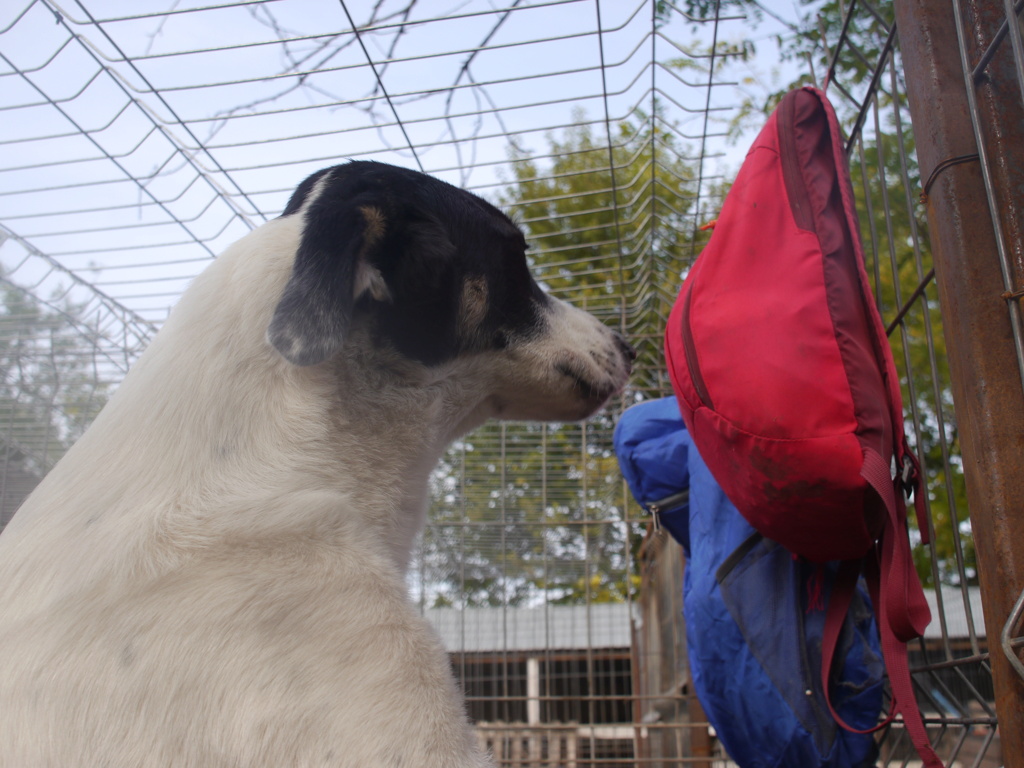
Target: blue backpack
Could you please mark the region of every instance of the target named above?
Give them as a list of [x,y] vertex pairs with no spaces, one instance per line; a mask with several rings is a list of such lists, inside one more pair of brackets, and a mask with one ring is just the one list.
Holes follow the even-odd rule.
[[841,728],[831,714],[822,689],[821,646],[829,594],[838,572],[837,563],[815,564],[797,559],[783,547],[757,533],[728,500],[697,452],[683,423],[675,397],[635,405],[623,414],[615,430],[614,445],[626,481],[640,504],[655,511],[659,522],[684,548],[686,559],[683,592],[689,662],[694,690],[728,754],[742,768],[856,768],[873,765],[878,749],[869,730],[879,723],[885,672],[874,615],[864,585],[858,585],[841,632],[830,676],[830,696],[833,707],[847,724],[863,734]]

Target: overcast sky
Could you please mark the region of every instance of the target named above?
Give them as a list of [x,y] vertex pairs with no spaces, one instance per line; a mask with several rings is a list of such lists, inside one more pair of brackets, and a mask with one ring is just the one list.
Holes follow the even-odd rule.
[[[224,247],[280,210],[297,182],[316,169],[351,158],[374,158],[430,172],[488,196],[500,188],[511,139],[543,155],[547,136],[584,116],[603,138],[606,118],[612,123],[657,98],[687,151],[708,157],[706,174],[731,173],[746,149],[720,135],[744,93],[763,91],[790,72],[779,73],[772,35],[782,28],[770,18],[755,30],[741,17],[694,25],[677,12],[654,34],[648,0],[428,0],[375,3],[368,0],[281,0],[205,3],[194,0],[60,0],[11,0],[0,7],[0,229],[9,238],[0,248],[0,260],[10,279],[44,297],[69,288],[78,300],[105,301],[137,322],[138,334],[158,326],[190,279]],[[729,42],[758,39],[759,57],[708,76],[704,58],[712,39]],[[696,65],[680,68],[671,63],[695,55]],[[349,16],[364,31],[354,36]]]

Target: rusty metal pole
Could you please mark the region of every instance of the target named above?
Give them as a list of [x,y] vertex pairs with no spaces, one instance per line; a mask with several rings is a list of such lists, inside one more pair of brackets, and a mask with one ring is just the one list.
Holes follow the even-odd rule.
[[[932,179],[927,198],[927,210],[951,374],[990,653],[1005,768],[1024,768],[1024,683],[1000,648],[999,635],[1024,587],[1024,395],[1011,322],[1012,291],[1024,287],[1024,242],[1020,231],[1024,199],[1024,116],[1009,46],[988,64],[987,74],[974,91],[989,184],[987,190],[976,139],[958,43],[954,8],[948,0],[895,0],[896,21],[922,179]],[[964,21],[966,59],[972,65],[981,58],[980,48],[993,39],[1003,3],[954,0]],[[991,193],[996,204],[996,227],[988,201]]]

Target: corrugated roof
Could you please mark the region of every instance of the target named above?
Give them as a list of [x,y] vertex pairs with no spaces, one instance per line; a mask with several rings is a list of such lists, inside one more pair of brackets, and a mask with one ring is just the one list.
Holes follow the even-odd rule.
[[[941,589],[942,604],[948,636],[952,639],[970,637],[969,627],[973,626],[978,637],[982,638],[986,637],[986,629],[982,607],[980,586],[966,587],[967,597],[966,600],[959,587],[943,587]],[[925,632],[925,639],[942,638],[941,618],[939,610],[938,597],[935,590],[924,590],[932,616],[932,620]]]
[[[527,608],[472,608],[463,610],[448,608],[426,610],[425,616],[439,633],[446,649],[451,652],[480,652],[565,650],[593,648],[629,648],[631,644],[630,606],[624,603],[590,605],[551,605]],[[942,587],[941,596],[948,636],[953,639],[968,637],[972,621],[979,638],[986,637],[979,587],[967,587],[967,602],[958,587]],[[932,620],[925,633],[926,639],[941,638],[942,633],[938,597],[934,590],[926,590],[925,594],[932,613]]]
[[630,606],[624,603],[574,606],[552,605],[529,608],[512,608],[430,609],[425,612],[426,617],[439,633],[448,651],[478,652],[581,649],[590,648],[629,648],[631,644]]

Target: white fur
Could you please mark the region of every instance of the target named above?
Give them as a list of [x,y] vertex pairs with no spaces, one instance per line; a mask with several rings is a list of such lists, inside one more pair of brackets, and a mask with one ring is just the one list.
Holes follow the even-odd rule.
[[[376,350],[358,327],[338,359],[306,368],[288,364],[264,338],[301,234],[301,216],[273,220],[238,242],[196,279],[162,330],[87,433],[40,485],[0,538],[0,768],[270,767],[313,766],[432,768],[480,768],[491,764],[475,745],[442,647],[409,603],[404,578],[413,544],[423,524],[428,476],[449,441],[490,417],[579,420],[595,409],[554,366],[567,360],[610,390],[622,388],[628,369],[610,332],[588,315],[558,302],[552,305],[548,334],[504,351],[477,354],[431,369]],[[384,294],[376,279],[365,278],[360,288]]]

